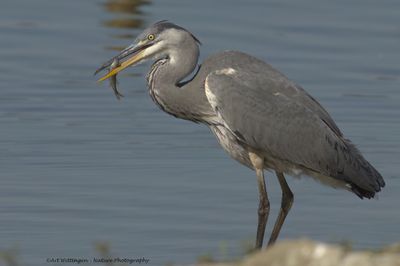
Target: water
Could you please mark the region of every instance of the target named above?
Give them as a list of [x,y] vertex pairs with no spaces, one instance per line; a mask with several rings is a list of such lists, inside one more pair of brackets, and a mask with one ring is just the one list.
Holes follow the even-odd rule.
[[[269,62],[304,87],[327,108],[347,137],[353,140],[385,178],[387,185],[377,200],[360,200],[350,193],[325,187],[305,178],[299,181],[289,177],[288,182],[295,194],[295,203],[281,234],[281,239],[305,237],[333,243],[348,240],[359,248],[373,248],[400,240],[398,202],[400,184],[398,163],[400,143],[400,52],[400,4],[396,1],[260,1],[118,1],[83,1],[21,0],[2,3],[0,14],[0,74],[1,86],[0,109],[0,250],[17,247],[19,260],[27,265],[44,265],[48,257],[82,257],[90,259],[97,254],[94,246],[99,242],[108,242],[114,255],[127,258],[148,257],[151,265],[194,262],[198,256],[210,253],[215,257],[234,258],[242,253],[241,242],[254,239],[256,227],[257,189],[254,174],[226,156],[206,127],[175,119],[161,112],[148,97],[143,76],[148,68],[148,64],[120,74],[120,87],[125,96],[123,102],[116,101],[107,83],[98,85],[92,75],[97,66],[117,53],[116,49],[127,45],[142,28],[157,20],[168,19],[192,30],[203,43],[201,58],[219,50],[234,49],[245,51]],[[272,203],[270,227],[280,205],[280,191],[275,176],[267,174],[269,196]]]

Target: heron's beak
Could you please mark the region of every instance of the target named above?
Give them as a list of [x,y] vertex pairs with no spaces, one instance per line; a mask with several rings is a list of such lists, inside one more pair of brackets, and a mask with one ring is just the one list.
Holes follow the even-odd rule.
[[118,55],[103,64],[100,68],[96,70],[95,75],[99,72],[111,66],[111,65],[116,58],[119,62],[123,61],[118,67],[114,68],[105,75],[98,80],[100,82],[105,80],[115,75],[126,68],[140,61],[146,57],[146,48],[150,47],[154,43],[146,43],[140,42],[134,46],[130,46],[125,49]]

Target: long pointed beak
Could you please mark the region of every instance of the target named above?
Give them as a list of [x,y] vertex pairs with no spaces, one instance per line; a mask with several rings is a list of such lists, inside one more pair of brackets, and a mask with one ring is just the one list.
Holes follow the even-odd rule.
[[147,44],[138,43],[137,45],[133,46],[133,45],[128,47],[122,51],[122,52],[105,63],[98,69],[96,70],[95,75],[105,69],[110,67],[111,65],[114,61],[116,58],[119,62],[123,61],[118,67],[114,68],[109,72],[98,80],[100,82],[105,80],[115,75],[119,72],[128,67],[140,61],[144,58],[146,48],[150,47],[154,43],[145,43]]

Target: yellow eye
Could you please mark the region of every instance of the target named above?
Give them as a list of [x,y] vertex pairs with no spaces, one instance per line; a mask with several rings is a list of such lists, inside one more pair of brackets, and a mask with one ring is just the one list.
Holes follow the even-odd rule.
[[155,37],[154,34],[149,34],[147,37],[147,39],[151,41],[154,40]]

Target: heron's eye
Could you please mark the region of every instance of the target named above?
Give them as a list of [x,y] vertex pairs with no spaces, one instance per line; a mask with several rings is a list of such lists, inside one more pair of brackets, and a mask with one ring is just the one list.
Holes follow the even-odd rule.
[[147,39],[151,41],[154,40],[155,37],[154,34],[149,34],[147,37]]

